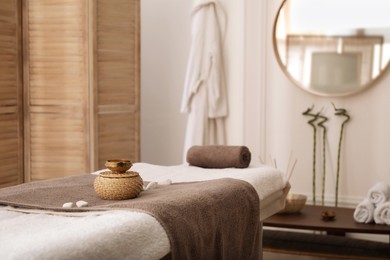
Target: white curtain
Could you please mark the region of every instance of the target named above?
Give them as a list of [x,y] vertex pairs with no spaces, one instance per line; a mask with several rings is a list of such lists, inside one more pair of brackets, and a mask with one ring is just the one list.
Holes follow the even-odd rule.
[[226,25],[226,16],[218,2],[214,0],[195,0],[192,12],[192,40],[187,69],[183,96],[181,108],[181,112],[188,113],[188,118],[184,149],[184,161],[189,148],[194,145],[221,144],[225,144],[225,126],[224,122],[225,118],[228,114],[228,109],[224,70],[223,61],[223,52],[222,48]]

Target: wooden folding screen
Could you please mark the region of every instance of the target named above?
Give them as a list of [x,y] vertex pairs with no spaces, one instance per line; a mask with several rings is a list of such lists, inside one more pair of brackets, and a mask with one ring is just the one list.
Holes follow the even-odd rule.
[[139,30],[140,25],[139,8],[139,0],[117,0],[113,1],[97,0],[93,9],[95,20],[93,33],[95,42],[94,71],[95,122],[94,126],[95,132],[94,142],[96,146],[95,152],[97,168],[102,168],[107,158],[130,158],[136,161],[139,160],[139,111],[140,59],[139,55],[140,51]]
[[24,36],[25,42],[25,65],[24,83],[25,88],[26,148],[26,158],[27,178],[33,180],[45,179],[89,171],[89,125],[88,56],[88,4],[86,0],[27,0],[25,4]]
[[0,187],[17,184],[23,182],[23,140],[22,95],[22,76],[21,27],[21,7],[19,2],[14,0],[2,0],[0,6]]
[[[27,0],[21,1],[7,0],[15,12],[4,12],[15,18],[12,24],[16,29],[12,31],[15,43],[12,58],[19,61],[12,65],[0,61],[0,80],[4,72],[4,76],[11,81],[10,91],[4,91],[8,102],[16,102],[13,115],[7,114],[6,118],[12,118],[12,133],[18,137],[6,147],[12,147],[19,155],[13,168],[21,167],[23,160],[21,142],[24,138],[24,175],[26,181],[44,179],[90,172],[104,167],[104,160],[116,158],[126,158],[135,161],[139,161],[139,0]],[[16,174],[0,170],[0,186],[9,174],[13,179],[7,182],[11,185],[21,181],[21,175],[16,179]],[[0,119],[3,115],[3,85],[0,81]],[[0,45],[9,40],[10,36],[4,36],[0,28]],[[23,63],[23,97],[21,94],[20,69]],[[23,47],[23,62],[17,52],[18,44]],[[3,3],[0,7],[0,22],[3,18]],[[14,72],[14,77],[10,80],[10,69]],[[0,157],[3,162],[3,152],[0,146]],[[20,122],[20,117],[24,117],[24,127]],[[0,144],[4,137],[0,129]],[[19,30],[23,30],[22,41],[20,35]],[[22,12],[23,24],[19,23]]]

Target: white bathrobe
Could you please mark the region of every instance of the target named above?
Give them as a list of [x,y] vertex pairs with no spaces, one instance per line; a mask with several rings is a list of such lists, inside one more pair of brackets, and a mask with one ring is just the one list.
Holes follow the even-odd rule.
[[189,148],[194,145],[219,144],[225,144],[225,132],[224,119],[228,113],[225,79],[223,64],[223,53],[222,48],[226,22],[225,14],[219,5],[216,0],[195,0],[192,12],[192,41],[187,69],[183,96],[181,108],[181,112],[189,114],[188,118],[184,149],[184,159]]

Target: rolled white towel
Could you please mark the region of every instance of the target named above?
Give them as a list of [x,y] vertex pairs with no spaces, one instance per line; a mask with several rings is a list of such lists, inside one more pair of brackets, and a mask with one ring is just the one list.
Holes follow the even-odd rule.
[[354,212],[354,215],[353,215],[356,222],[361,223],[370,223],[374,221],[374,212],[375,208],[373,203],[370,202],[368,198],[367,198],[358,204]]
[[372,202],[377,208],[379,205],[379,204],[383,203],[390,199],[390,187],[387,183],[383,182],[379,182],[371,188],[370,189],[368,192],[368,197],[371,203]]
[[383,224],[390,225],[390,200],[379,205],[378,206],[375,210],[374,213],[374,220],[376,224]]

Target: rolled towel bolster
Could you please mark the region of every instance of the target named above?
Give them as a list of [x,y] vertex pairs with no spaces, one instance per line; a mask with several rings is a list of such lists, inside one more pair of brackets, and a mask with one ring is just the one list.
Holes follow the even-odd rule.
[[358,204],[354,212],[354,215],[353,215],[356,222],[361,223],[370,223],[374,221],[374,212],[375,208],[373,203],[371,203],[368,199],[364,199],[361,203]]
[[368,193],[368,197],[371,202],[375,204],[376,207],[380,204],[385,202],[390,199],[390,187],[387,183],[381,182],[379,182],[370,189]]
[[390,201],[388,201],[386,202],[381,204],[375,209],[374,213],[374,217],[375,223],[379,224],[383,224],[390,225]]
[[246,146],[237,146],[215,145],[206,145],[204,146],[193,146],[188,150],[187,155],[187,162],[191,165],[206,168],[245,168],[249,166],[251,159],[251,154],[249,150]]

